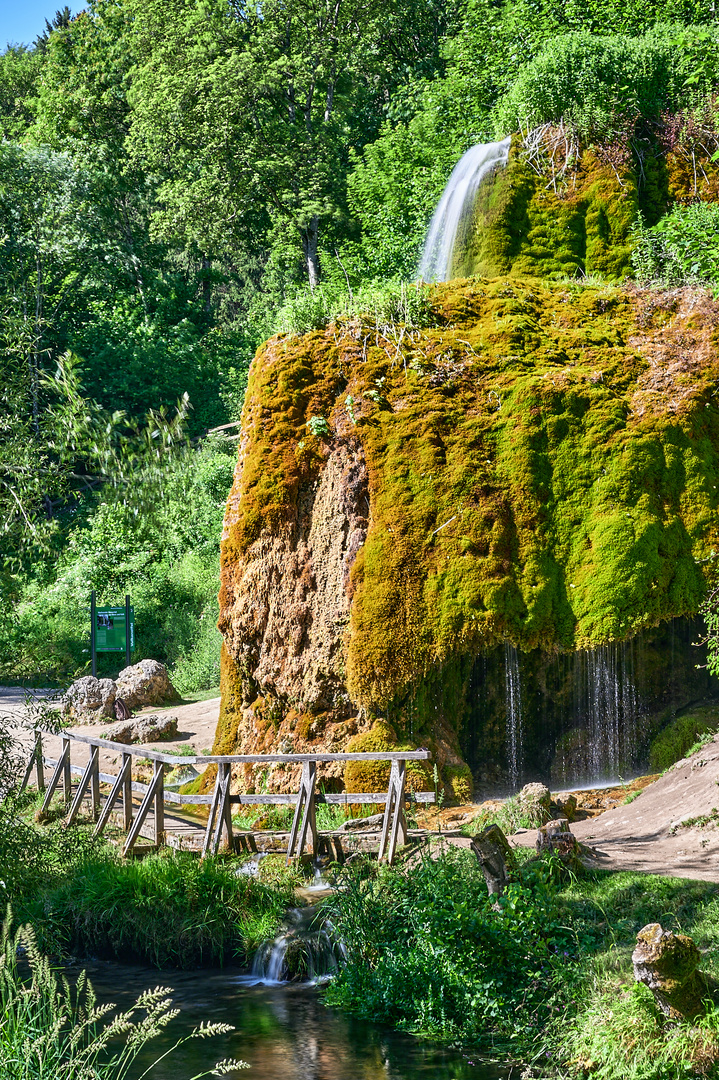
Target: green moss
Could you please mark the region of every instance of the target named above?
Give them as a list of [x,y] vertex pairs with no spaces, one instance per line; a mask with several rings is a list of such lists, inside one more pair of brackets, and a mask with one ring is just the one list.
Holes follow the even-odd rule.
[[446,765],[444,769],[443,773],[450,791],[452,800],[460,804],[465,804],[471,801],[473,784],[472,774],[470,768],[465,764],[457,766]]
[[[352,324],[270,343],[253,364],[249,410],[240,506],[230,505],[236,530],[224,544],[223,559],[230,564],[252,534],[247,522],[258,513],[254,528],[277,532],[320,470],[328,448],[318,445],[304,473],[298,464],[306,442],[305,416],[325,414],[333,439],[360,440],[369,475],[371,524],[352,571],[353,602],[347,644],[346,682],[354,703],[388,719],[409,743],[457,736],[472,658],[507,639],[523,650],[571,650],[629,638],[663,620],[695,613],[704,595],[704,563],[719,540],[719,408],[713,395],[719,373],[716,355],[716,310],[706,297],[694,296],[686,315],[675,297],[615,287],[584,287],[503,278],[440,284],[432,293],[434,325],[422,330]],[[215,750],[233,747],[244,676],[234,660],[223,657],[223,710]],[[287,384],[300,373],[303,381],[301,409],[285,395],[263,397],[263,387]],[[256,494],[261,489],[281,493],[282,514],[265,513]],[[355,401],[356,425],[349,426],[343,404],[349,393]],[[372,774],[358,790],[382,789],[385,778]]]
[[[346,764],[344,773],[345,789],[350,792],[380,792],[387,789],[391,767],[389,761],[351,761]],[[418,747],[405,742],[399,742],[394,727],[382,720],[376,720],[369,731],[354,737],[346,746],[345,753],[365,753],[389,751],[414,750]],[[407,788],[413,791],[424,791],[432,789],[431,777],[428,770],[422,762],[407,762]]]
[[454,276],[494,275],[539,276],[544,278],[598,274],[609,279],[621,279],[629,272],[631,247],[630,234],[637,207],[636,183],[632,171],[620,176],[608,165],[601,162],[593,149],[585,150],[576,166],[554,182],[549,171],[538,172],[523,157],[521,148],[515,138],[507,167],[491,174],[480,186],[472,220],[465,234],[457,237]]
[[689,712],[677,717],[661,731],[651,743],[649,755],[650,765],[653,771],[662,772],[697,748],[700,741],[708,741],[719,728],[719,711],[715,705],[700,709],[693,709]]

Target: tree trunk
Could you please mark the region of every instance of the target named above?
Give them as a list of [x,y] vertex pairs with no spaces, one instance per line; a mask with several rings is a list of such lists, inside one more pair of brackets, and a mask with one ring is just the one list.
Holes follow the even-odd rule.
[[320,280],[320,270],[318,248],[319,221],[317,216],[313,216],[307,226],[301,230],[303,251],[307,266],[310,289],[313,293]]

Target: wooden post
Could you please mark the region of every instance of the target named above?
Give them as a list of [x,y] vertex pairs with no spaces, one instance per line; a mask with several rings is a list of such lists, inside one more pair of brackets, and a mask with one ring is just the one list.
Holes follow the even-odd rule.
[[91,592],[91,625],[90,640],[91,662],[91,673],[94,678],[97,674],[97,661],[96,638],[96,593],[94,589]]
[[[131,783],[131,756],[123,753],[123,763],[100,816],[93,834],[95,837],[100,836],[108,822],[114,804],[122,792],[124,801],[127,783]],[[130,825],[125,824],[125,831],[129,830],[132,820],[130,815]]]
[[97,775],[99,768],[99,747],[91,746],[90,757],[80,780],[69,812],[65,820],[65,825],[70,826],[78,815],[86,791],[89,785],[94,789],[97,780],[97,799],[93,789],[92,794],[93,817],[95,817],[95,809],[99,801],[99,779]]
[[132,826],[133,816],[132,791],[132,755],[123,752],[121,773],[125,776],[122,792],[123,802],[123,824],[126,835]]
[[72,793],[71,772],[71,761],[70,757],[71,747],[71,740],[68,736],[63,735],[63,758],[64,762],[63,777],[64,797],[66,805],[71,802]]
[[297,845],[297,857],[301,857],[309,830],[311,837],[313,858],[317,858],[318,850],[318,836],[316,824],[315,795],[315,787],[317,771],[317,763],[313,761],[303,761],[301,781],[288,847],[287,862],[293,857]]
[[45,790],[42,748],[41,734],[38,730],[35,735],[34,745],[19,789],[20,793],[24,791],[29,781],[33,769],[35,767],[37,788],[38,792]]
[[389,834],[389,845],[387,853],[387,862],[392,865],[397,847],[406,845],[407,833],[404,806],[405,794],[406,764],[405,760],[392,760],[381,838],[378,855],[378,861],[383,858]]
[[154,774],[155,792],[154,809],[155,813],[154,832],[155,843],[160,847],[164,842],[164,766],[162,762],[156,760],[154,763]]
[[129,667],[131,663],[131,646],[130,623],[130,596],[126,594],[125,601],[125,620],[126,642],[126,667]]
[[68,787],[67,778],[69,772],[70,738],[63,738],[63,746],[61,754],[56,764],[53,774],[47,787],[41,809],[41,813],[45,813],[49,807],[61,777],[65,776],[65,791]]

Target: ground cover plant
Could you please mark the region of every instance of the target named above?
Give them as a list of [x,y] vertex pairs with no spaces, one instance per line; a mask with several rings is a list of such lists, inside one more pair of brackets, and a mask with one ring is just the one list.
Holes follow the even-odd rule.
[[531,1067],[527,1075],[560,1078],[594,1076],[607,1080],[674,1080],[715,1075],[719,1062],[719,1002],[709,1005],[700,1021],[667,1023],[646,987],[634,983],[631,956],[639,929],[657,920],[667,929],[690,934],[705,954],[701,969],[716,978],[719,968],[713,951],[719,939],[719,886],[632,873],[590,872],[577,878],[550,860],[531,861],[530,852],[520,852],[519,881],[492,907],[479,866],[469,853],[449,850],[434,859],[427,856],[393,869],[349,869],[340,877],[338,895],[329,902],[332,918],[347,947],[347,964],[327,992],[329,1002],[410,1031],[446,1040],[466,1040],[516,1056]]

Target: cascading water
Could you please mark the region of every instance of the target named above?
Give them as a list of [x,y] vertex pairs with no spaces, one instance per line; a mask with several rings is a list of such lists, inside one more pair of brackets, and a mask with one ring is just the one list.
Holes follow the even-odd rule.
[[458,231],[472,211],[479,184],[492,170],[507,164],[511,140],[508,138],[500,142],[476,145],[466,152],[455,167],[445,188],[430,225],[418,273],[424,281],[445,281],[450,277]]
[[344,957],[344,946],[335,939],[331,923],[311,906],[306,908],[297,908],[288,912],[284,930],[272,941],[266,941],[259,948],[254,958],[251,975],[246,979],[249,984],[279,985],[284,982],[296,980],[314,982],[328,978],[336,973]]
[[510,783],[514,791],[518,787],[523,765],[523,746],[521,684],[518,652],[514,646],[505,641],[505,672],[507,752]]

